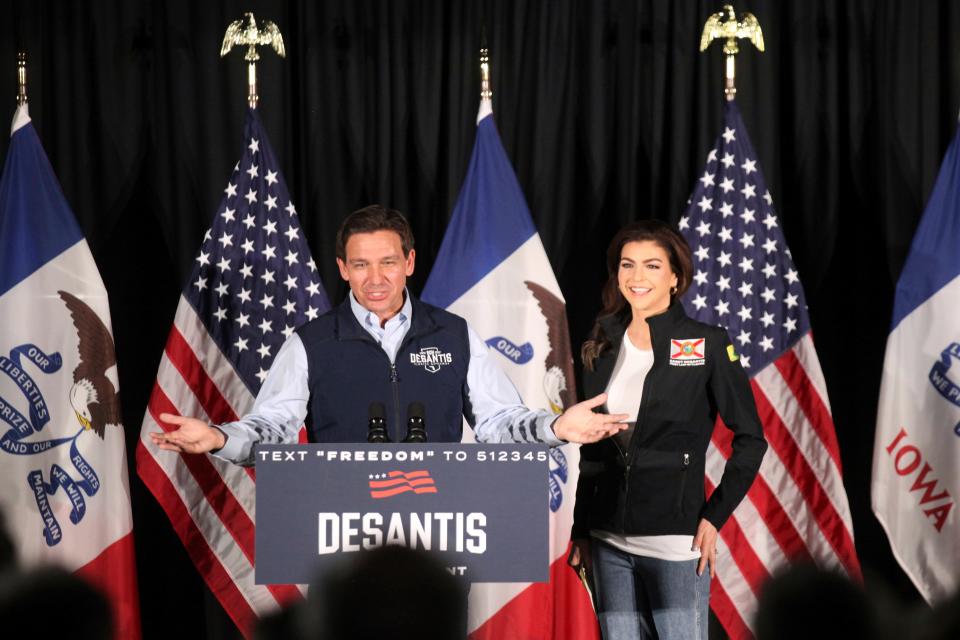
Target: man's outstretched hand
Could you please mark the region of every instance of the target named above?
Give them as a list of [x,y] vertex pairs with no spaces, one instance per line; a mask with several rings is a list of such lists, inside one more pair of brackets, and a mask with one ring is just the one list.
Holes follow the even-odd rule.
[[557,438],[570,442],[581,443],[591,443],[601,440],[617,433],[628,427],[625,421],[631,418],[626,414],[607,414],[595,413],[593,409],[604,404],[607,399],[607,393],[601,393],[595,397],[585,400],[570,407],[554,422],[553,429]]
[[178,425],[177,429],[167,432],[150,432],[149,434],[154,443],[161,449],[181,453],[206,453],[223,447],[226,443],[226,437],[221,431],[198,419],[166,413],[161,413],[159,417],[162,422],[173,425]]

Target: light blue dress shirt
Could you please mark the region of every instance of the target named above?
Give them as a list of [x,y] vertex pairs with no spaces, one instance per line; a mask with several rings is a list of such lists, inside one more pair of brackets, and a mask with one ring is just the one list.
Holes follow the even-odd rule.
[[[253,446],[258,443],[272,444],[297,442],[299,430],[306,417],[309,398],[307,353],[298,334],[294,332],[281,347],[267,375],[250,413],[238,421],[217,426],[228,436],[226,445],[214,455],[239,464],[253,464]],[[494,361],[486,344],[468,324],[470,355],[467,374],[468,398],[472,415],[467,416],[477,440],[481,442],[530,442],[520,437],[521,430],[509,428],[521,424],[534,431],[538,439],[552,446],[564,444],[553,432],[552,425],[557,415],[545,410],[534,411],[524,406],[521,397],[509,378]],[[409,295],[405,292],[403,308],[382,326],[377,315],[359,304],[352,293],[348,294],[352,311],[360,324],[378,343],[393,363],[404,337],[411,326],[412,305]]]

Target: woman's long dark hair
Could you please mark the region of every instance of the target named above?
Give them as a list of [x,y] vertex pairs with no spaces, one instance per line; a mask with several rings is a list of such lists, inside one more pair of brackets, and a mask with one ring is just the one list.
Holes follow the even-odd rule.
[[671,303],[685,293],[691,283],[693,272],[692,255],[687,241],[672,226],[657,220],[649,219],[631,223],[624,227],[614,236],[607,250],[607,263],[608,277],[601,294],[603,306],[595,321],[588,338],[584,343],[581,350],[581,358],[585,367],[589,370],[593,370],[594,360],[611,345],[600,323],[605,318],[616,317],[628,323],[631,316],[631,310],[625,299],[619,290],[618,279],[619,266],[623,247],[631,242],[653,241],[667,252],[671,271],[677,276],[676,290],[671,293]]

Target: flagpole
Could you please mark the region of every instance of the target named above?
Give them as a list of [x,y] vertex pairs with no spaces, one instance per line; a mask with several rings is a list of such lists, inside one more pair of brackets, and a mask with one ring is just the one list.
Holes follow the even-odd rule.
[[22,106],[27,103],[26,78],[26,53],[22,51],[17,54],[18,72],[18,86],[17,105]]
[[759,23],[754,15],[750,13],[742,13],[739,22],[732,6],[728,4],[723,6],[721,11],[710,16],[706,22],[701,36],[700,51],[705,51],[714,39],[725,39],[723,50],[726,57],[725,80],[725,96],[728,101],[732,101],[736,96],[735,73],[735,58],[739,51],[737,39],[742,38],[749,39],[759,51],[763,52],[765,48],[762,32]]
[[247,46],[247,52],[244,57],[248,62],[248,104],[251,109],[256,109],[258,102],[256,63],[260,58],[257,50],[257,46],[270,45],[281,58],[285,58],[285,48],[282,36],[276,24],[270,21],[264,21],[262,28],[258,28],[253,13],[247,12],[244,17],[231,23],[226,30],[221,48],[220,56],[224,57],[234,46]]
[[492,91],[489,72],[489,53],[487,48],[482,48],[480,51],[481,88],[481,100],[492,100]]
[[490,74],[489,51],[485,45],[480,50],[480,64],[481,80],[480,105],[478,113],[477,122],[479,123],[483,118],[492,113],[492,84],[490,78]]

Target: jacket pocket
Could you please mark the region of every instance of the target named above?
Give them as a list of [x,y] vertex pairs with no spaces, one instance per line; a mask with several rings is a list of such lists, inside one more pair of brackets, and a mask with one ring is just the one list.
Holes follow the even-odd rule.
[[682,515],[684,511],[684,502],[690,467],[693,460],[693,454],[690,450],[670,451],[662,451],[643,448],[638,448],[631,464],[634,470],[644,472],[648,479],[650,489],[661,492],[660,503],[665,510],[670,508],[669,498],[671,491],[675,491],[675,498],[673,508],[675,514]]

